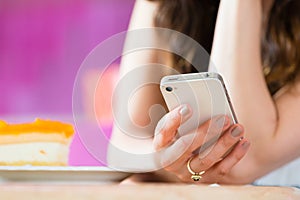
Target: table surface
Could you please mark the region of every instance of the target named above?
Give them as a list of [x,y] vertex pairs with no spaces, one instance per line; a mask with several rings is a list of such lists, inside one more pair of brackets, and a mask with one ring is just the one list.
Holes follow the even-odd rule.
[[113,183],[109,184],[91,183],[78,183],[74,184],[66,183],[33,183],[12,182],[8,183],[0,183],[0,199],[47,199],[51,200],[56,199],[58,200],[63,199],[81,200],[94,199],[138,199],[170,199],[174,200],[179,199],[195,199],[224,200],[228,199],[232,200],[237,199],[248,200],[252,199],[259,200],[264,199],[277,200],[300,199],[300,190],[295,188],[281,187],[243,186],[214,186],[198,185],[176,184],[148,183],[143,183],[128,185]]

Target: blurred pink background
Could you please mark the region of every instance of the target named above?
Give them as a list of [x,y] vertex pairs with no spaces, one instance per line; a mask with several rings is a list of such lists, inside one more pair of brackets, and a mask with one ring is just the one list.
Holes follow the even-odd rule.
[[[72,117],[72,93],[73,85],[77,71],[82,61],[92,49],[102,41],[117,33],[126,31],[134,2],[134,0],[31,0],[25,1],[21,0],[0,0],[0,7],[0,118],[9,122],[27,120],[34,120],[28,116],[40,117],[45,116],[54,116],[55,120],[60,120],[59,116]],[[76,135],[71,146],[70,165],[102,165],[102,163],[93,158],[86,150]],[[112,127],[108,123],[104,128],[109,136]],[[113,87],[107,86],[108,91]],[[118,63],[114,64],[117,68]]]

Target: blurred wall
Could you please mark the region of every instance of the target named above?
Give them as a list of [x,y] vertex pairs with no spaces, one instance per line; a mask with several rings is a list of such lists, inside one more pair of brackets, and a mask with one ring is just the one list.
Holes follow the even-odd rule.
[[[73,84],[78,69],[84,59],[92,49],[102,41],[117,33],[126,31],[134,2],[133,0],[23,0],[0,0],[0,119],[8,120],[10,122],[21,122],[32,120],[32,117],[50,116],[54,116],[54,119],[60,119],[64,117],[72,117],[72,94]],[[71,146],[70,161],[70,165],[99,165],[103,164],[95,159],[82,144],[77,133]],[[108,136],[111,130],[110,126],[102,127]],[[101,145],[105,154],[106,147]]]
[[129,20],[134,1],[132,0],[45,0],[41,1],[37,0],[0,0],[0,7],[0,115],[5,114],[33,114],[37,115],[41,113],[71,113],[72,93],[73,83],[78,69],[81,63],[88,53],[98,44],[105,39],[118,32],[126,30]]

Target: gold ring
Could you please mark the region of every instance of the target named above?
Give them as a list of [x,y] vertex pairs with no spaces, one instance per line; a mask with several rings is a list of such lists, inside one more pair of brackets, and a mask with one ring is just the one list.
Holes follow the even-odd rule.
[[188,171],[192,174],[191,179],[195,181],[199,181],[202,177],[201,174],[202,176],[205,172],[206,171],[202,171],[198,173],[197,173],[192,170],[190,166],[190,163],[193,158],[192,156],[188,161],[187,163],[187,167]]

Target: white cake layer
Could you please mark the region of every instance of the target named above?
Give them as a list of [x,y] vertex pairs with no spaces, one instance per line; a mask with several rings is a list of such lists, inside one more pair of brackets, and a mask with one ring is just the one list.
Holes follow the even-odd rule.
[[11,163],[28,162],[32,162],[51,163],[49,162],[58,163],[67,163],[68,159],[69,147],[68,145],[59,143],[51,142],[34,142],[30,143],[10,144],[0,145],[0,163]]
[[29,133],[16,134],[12,134],[8,133],[6,134],[4,133],[0,134],[0,143],[1,145],[6,144],[11,144],[26,143],[41,142],[52,143],[59,142],[65,144],[69,144],[70,140],[71,139],[65,136],[65,135],[61,133],[57,133],[53,132],[54,133],[48,132],[50,133],[33,132],[29,132]]

